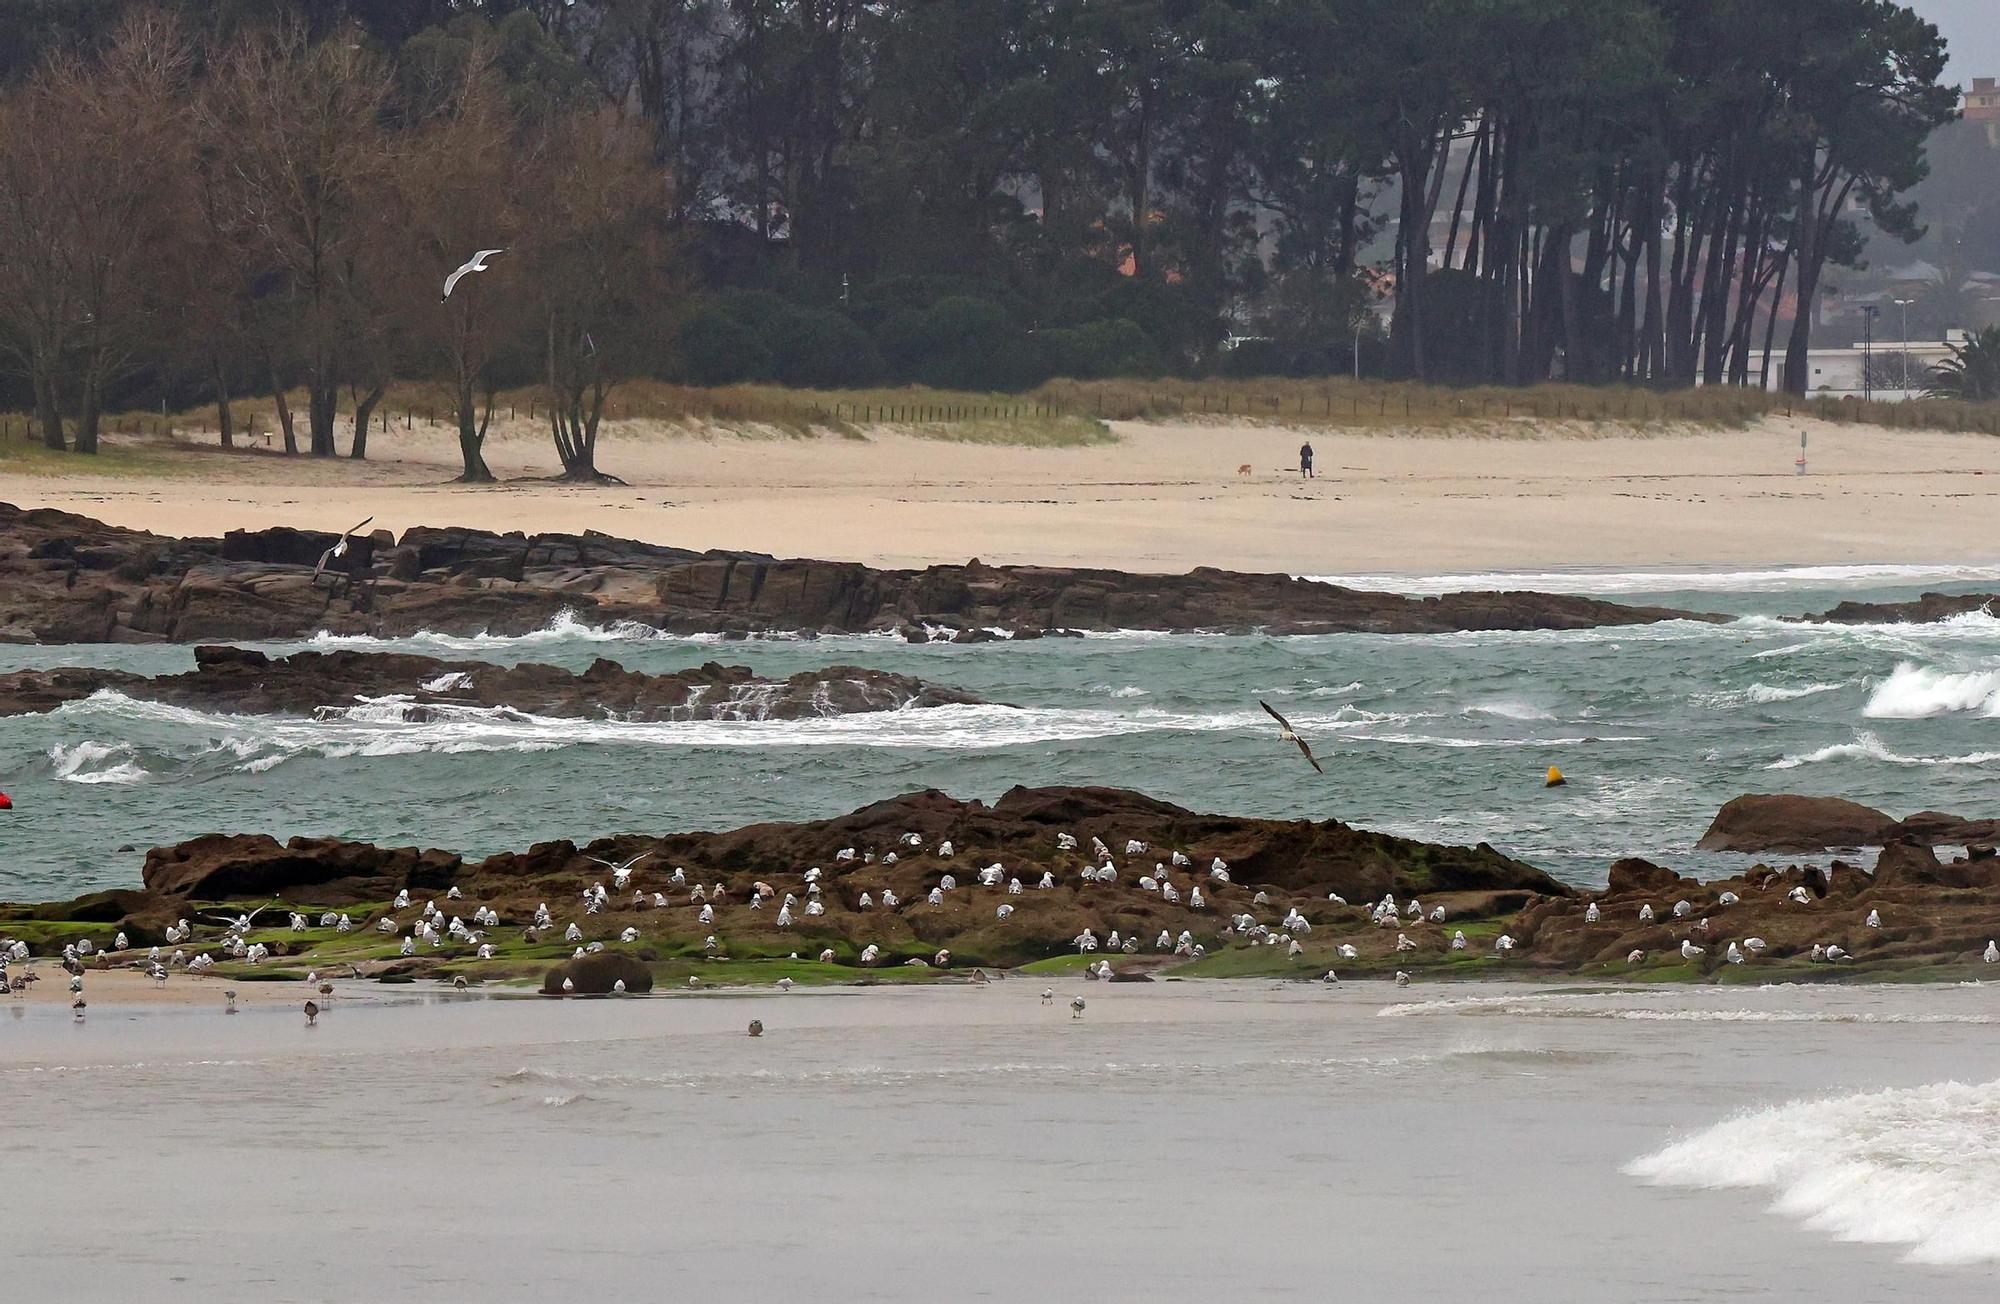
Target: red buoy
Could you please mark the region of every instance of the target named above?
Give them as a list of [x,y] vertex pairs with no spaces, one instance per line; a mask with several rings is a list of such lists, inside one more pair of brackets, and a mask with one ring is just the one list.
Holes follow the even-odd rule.
[[0,811],[8,810],[12,810],[12,801],[4,792],[0,792]]

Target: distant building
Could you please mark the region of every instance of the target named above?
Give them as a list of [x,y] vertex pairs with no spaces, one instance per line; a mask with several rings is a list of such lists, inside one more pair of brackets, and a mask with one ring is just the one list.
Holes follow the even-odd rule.
[[[1885,401],[1897,401],[1920,396],[1930,369],[1951,355],[1952,345],[1964,342],[1965,331],[1952,330],[1944,341],[1875,341],[1872,346],[1810,348],[1807,353],[1809,394],[1828,397],[1869,397]],[[1782,351],[1774,352],[1766,386],[1775,390],[1782,386]],[[1907,373],[1908,387],[1898,383]]]
[[1964,94],[1961,108],[1964,120],[1984,125],[1990,144],[2000,148],[2000,80],[1992,77],[1974,77],[1972,88]]

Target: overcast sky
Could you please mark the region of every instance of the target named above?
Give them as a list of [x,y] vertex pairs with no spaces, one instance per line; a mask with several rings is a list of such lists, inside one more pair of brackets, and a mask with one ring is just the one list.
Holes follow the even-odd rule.
[[1904,0],[1917,12],[1938,25],[1948,42],[1951,60],[1947,70],[1948,80],[1968,86],[1974,76],[2000,76],[2000,0]]

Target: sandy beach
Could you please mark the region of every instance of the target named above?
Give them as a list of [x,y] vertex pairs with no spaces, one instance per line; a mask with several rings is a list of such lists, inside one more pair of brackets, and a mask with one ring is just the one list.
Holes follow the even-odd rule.
[[[1521,425],[1496,433],[1304,431],[1268,426],[1115,424],[1113,441],[1073,447],[1031,447],[924,438],[876,427],[865,438],[705,435],[650,422],[608,428],[598,462],[627,486],[577,487],[530,480],[557,468],[545,435],[524,421],[495,432],[487,457],[505,484],[477,489],[451,484],[456,446],[443,426],[375,435],[367,464],[217,451],[190,438],[162,476],[0,473],[0,500],[75,510],[113,523],[179,535],[284,525],[340,530],[371,514],[379,528],[459,524],[538,531],[599,531],[656,542],[911,566],[950,561],[1100,565],[1142,571],[1182,571],[1196,566],[1323,575],[1452,571],[1766,566],[1786,564],[1992,562],[2000,553],[1987,528],[2000,501],[2000,441],[1986,437],[1778,420],[1736,431],[1628,431]],[[1301,440],[1314,443],[1320,476],[1303,483],[1294,469]],[[1801,430],[1809,435],[1807,475],[1795,473]]]

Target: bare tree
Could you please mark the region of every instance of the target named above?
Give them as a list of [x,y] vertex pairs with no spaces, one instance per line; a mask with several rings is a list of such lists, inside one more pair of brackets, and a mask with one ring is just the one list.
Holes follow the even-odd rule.
[[27,363],[44,443],[55,449],[66,446],[63,408],[74,399],[76,452],[96,453],[101,412],[109,391],[159,344],[181,181],[189,52],[176,23],[157,11],[137,10],[121,23],[100,55],[65,50],[45,62],[11,105],[0,174],[0,240],[11,247],[6,269],[13,355]]
[[[219,58],[199,106],[203,154],[220,173],[213,180],[227,194],[227,231],[243,238],[267,271],[283,281],[283,323],[293,337],[307,392],[310,451],[314,456],[333,456],[335,415],[344,371],[354,360],[352,343],[368,325],[366,262],[375,254],[385,142],[381,120],[388,77],[355,35],[341,30],[315,43],[296,22],[245,34]],[[274,391],[282,395],[281,380],[272,376]]]
[[47,84],[38,76],[0,107],[0,315],[0,347],[30,381],[35,423],[46,448],[67,450],[61,390],[63,362],[75,313],[65,245],[65,221],[56,197],[69,163],[51,148],[62,138],[55,125],[57,106]]
[[668,254],[664,232],[670,206],[665,181],[651,165],[644,131],[611,110],[566,113],[548,122],[538,137],[532,193],[539,205],[521,245],[521,260],[542,325],[545,377],[552,436],[567,480],[592,482],[610,479],[595,467],[597,440],[608,397],[616,385],[655,359],[671,326],[671,292],[666,273]]
[[[402,306],[424,351],[439,360],[452,389],[464,483],[490,482],[493,478],[482,454],[493,413],[497,362],[520,340],[523,311],[518,243],[524,173],[518,150],[518,132],[488,45],[475,41],[461,66],[435,70],[435,81],[414,96],[424,115],[398,168],[396,228],[410,244],[408,291]],[[482,248],[503,250],[486,271],[461,278],[448,299],[440,291],[446,276]]]

